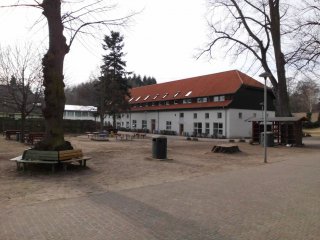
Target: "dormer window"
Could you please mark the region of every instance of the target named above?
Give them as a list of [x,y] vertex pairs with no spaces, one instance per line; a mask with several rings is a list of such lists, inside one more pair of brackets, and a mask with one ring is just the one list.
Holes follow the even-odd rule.
[[156,94],[154,98],[152,99],[156,99],[159,95],[160,94]]
[[192,91],[189,91],[185,96],[187,97],[191,95]]
[[147,100],[150,96],[151,95],[147,95],[144,99],[145,100]]
[[162,96],[163,99],[168,96],[168,93],[165,93],[163,97]]
[[136,98],[138,99],[134,100],[137,101],[142,97],[140,96]]

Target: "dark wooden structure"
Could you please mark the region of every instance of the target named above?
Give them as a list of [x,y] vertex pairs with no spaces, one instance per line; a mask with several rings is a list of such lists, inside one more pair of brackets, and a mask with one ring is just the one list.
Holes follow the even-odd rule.
[[[289,144],[293,146],[302,146],[302,139],[303,135],[302,128],[302,122],[308,120],[303,117],[267,117],[267,132],[273,132],[275,142],[280,145],[285,145]],[[247,120],[252,123],[252,143],[260,143],[260,136],[263,131],[264,133],[264,118],[252,118]]]

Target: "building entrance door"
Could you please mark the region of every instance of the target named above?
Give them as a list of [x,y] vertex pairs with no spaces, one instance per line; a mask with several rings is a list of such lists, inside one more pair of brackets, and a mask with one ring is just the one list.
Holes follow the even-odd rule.
[[179,135],[183,135],[184,131],[184,124],[180,124],[179,127]]
[[154,133],[156,128],[156,120],[155,119],[151,119],[151,133]]

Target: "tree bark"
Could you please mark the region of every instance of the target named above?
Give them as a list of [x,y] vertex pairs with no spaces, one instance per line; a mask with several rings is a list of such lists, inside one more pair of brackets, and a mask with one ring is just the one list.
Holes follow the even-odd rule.
[[279,0],[273,1],[275,0],[269,0],[270,13],[271,25],[271,36],[272,38],[276,64],[278,82],[275,86],[273,83],[276,100],[276,115],[284,117],[291,116],[291,113],[289,103],[289,98],[287,90],[286,76],[286,72],[285,67],[286,63],[284,55],[281,49],[281,36],[280,21],[279,4]]
[[72,149],[72,145],[64,140],[63,119],[63,115],[65,103],[63,65],[65,56],[69,51],[69,47],[66,43],[66,39],[63,34],[63,29],[64,29],[61,17],[61,0],[43,0],[42,6],[43,8],[43,14],[46,18],[48,22],[49,38],[49,48],[42,61],[43,67],[43,72],[44,80],[43,84],[45,88],[44,92],[45,94],[45,105],[43,109],[43,113],[45,120],[45,135],[44,140],[38,143],[35,148],[40,150],[61,150]]

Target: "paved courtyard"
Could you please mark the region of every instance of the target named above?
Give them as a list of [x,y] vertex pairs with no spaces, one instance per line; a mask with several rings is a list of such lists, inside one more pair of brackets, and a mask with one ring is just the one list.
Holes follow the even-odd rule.
[[42,240],[96,239],[151,240],[156,239],[167,240],[180,239],[205,240],[209,239],[216,240],[270,240],[279,239],[320,240],[320,158],[308,157],[302,159],[297,157],[287,161],[283,161],[197,177],[125,190],[111,191],[66,199],[55,199],[38,203],[26,204],[20,207],[0,209],[0,240]]

